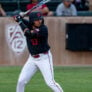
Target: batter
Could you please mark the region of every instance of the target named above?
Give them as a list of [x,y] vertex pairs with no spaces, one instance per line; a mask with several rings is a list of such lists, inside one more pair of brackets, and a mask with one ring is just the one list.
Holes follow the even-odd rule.
[[16,15],[14,18],[16,22],[18,22],[23,31],[25,36],[26,36],[26,39],[28,48],[30,55],[29,53],[29,57],[24,66],[21,72],[18,80],[16,92],[24,92],[25,86],[36,72],[37,70],[41,70],[40,71],[47,85],[51,88],[53,92],[63,92],[63,90],[58,83],[56,83],[54,79],[53,66],[52,55],[50,51],[50,47],[48,43],[48,29],[46,25],[44,24],[44,20],[42,14],[39,12],[32,12],[29,16],[29,21],[28,21],[24,19],[19,15]]

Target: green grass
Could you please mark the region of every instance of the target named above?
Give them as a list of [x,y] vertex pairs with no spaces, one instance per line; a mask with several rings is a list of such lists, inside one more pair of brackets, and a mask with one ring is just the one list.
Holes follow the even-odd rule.
[[[54,67],[55,79],[62,87],[64,90],[64,92],[92,92],[92,67]],[[18,67],[18,66],[16,67],[0,67],[0,92],[15,92],[16,88],[17,81],[21,68],[22,67]],[[26,87],[26,92],[52,92],[51,89],[48,88],[44,81],[42,76],[41,76],[40,72],[37,72],[32,79],[28,84]]]

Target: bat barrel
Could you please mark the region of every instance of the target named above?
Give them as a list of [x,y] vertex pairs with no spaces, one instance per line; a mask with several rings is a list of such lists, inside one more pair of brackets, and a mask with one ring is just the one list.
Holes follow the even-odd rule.
[[26,13],[25,11],[22,17],[24,17],[25,16],[33,10],[42,5],[50,1],[51,0],[43,0],[40,2],[31,9],[26,11]]

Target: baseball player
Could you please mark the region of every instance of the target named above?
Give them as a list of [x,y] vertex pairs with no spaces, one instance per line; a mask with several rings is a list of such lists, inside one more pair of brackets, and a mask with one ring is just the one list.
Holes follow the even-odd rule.
[[54,92],[63,92],[63,90],[58,83],[55,82],[54,77],[53,68],[52,55],[50,51],[50,47],[48,43],[48,29],[46,25],[44,25],[44,20],[42,15],[41,12],[31,12],[33,13],[29,14],[29,21],[24,20],[20,15],[16,15],[14,19],[15,19],[17,23],[18,22],[23,31],[25,36],[26,36],[26,39],[28,48],[30,55],[29,53],[29,57],[23,68],[21,72],[18,80],[16,92],[24,92],[25,86],[36,72],[37,70],[41,70],[40,71],[42,74],[46,83],[53,91]]

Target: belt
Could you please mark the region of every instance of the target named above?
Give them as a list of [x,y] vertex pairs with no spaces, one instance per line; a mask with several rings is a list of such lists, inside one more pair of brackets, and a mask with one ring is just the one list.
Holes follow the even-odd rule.
[[[39,58],[40,56],[40,54],[35,54],[37,55],[31,55],[35,58]],[[41,53],[42,54],[48,54],[48,50],[47,52]]]

